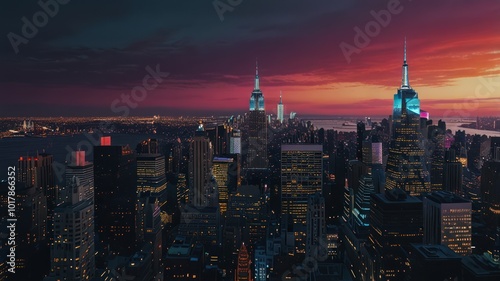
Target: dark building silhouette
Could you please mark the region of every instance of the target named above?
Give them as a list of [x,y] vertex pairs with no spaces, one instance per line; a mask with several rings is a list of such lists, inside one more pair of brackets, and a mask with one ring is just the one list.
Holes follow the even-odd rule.
[[405,263],[405,258],[404,247],[408,247],[412,243],[421,243],[423,238],[422,219],[422,201],[416,197],[408,196],[407,193],[400,189],[392,189],[383,194],[371,194],[370,218],[369,251],[371,256],[374,260],[374,275],[377,280],[401,280],[407,270]]

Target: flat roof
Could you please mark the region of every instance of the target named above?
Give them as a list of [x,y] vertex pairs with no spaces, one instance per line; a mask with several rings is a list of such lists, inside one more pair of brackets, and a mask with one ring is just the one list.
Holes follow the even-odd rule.
[[281,147],[281,151],[317,151],[321,152],[323,151],[323,147],[322,145],[312,144],[282,144]]

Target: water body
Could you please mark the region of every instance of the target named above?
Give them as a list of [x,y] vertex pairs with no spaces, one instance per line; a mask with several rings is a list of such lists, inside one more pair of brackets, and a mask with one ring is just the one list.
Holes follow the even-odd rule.
[[[336,130],[340,132],[355,132],[357,120],[363,120],[360,118],[348,118],[342,119],[312,119],[306,121],[311,121],[314,126],[318,128],[331,129]],[[466,124],[470,124],[469,120],[464,120],[468,122],[462,122],[454,120],[450,120],[448,121],[444,120],[446,123],[447,129],[451,130],[454,135],[457,130],[464,130],[466,134],[474,135],[475,134],[491,136],[500,136],[500,132],[496,131],[480,130],[460,127],[460,125]],[[381,120],[372,119],[373,122],[380,122]],[[350,126],[344,126],[343,123],[346,123]],[[438,123],[435,121],[436,125]]]
[[[67,146],[76,151],[78,143],[82,141],[88,141],[88,138],[83,135],[76,135],[72,136],[51,136],[39,138],[20,137],[16,138],[4,138],[0,139],[0,180],[3,180],[7,178],[7,166],[16,165],[17,161],[20,156],[34,156],[37,152],[40,153],[44,152],[54,155],[54,162],[65,163],[68,152]],[[112,145],[129,145],[134,150],[136,146],[140,141],[150,138],[159,138],[159,136],[142,134],[135,135],[121,134],[111,134]],[[81,149],[87,151],[89,148],[83,144]],[[87,158],[91,161],[93,157],[90,153]],[[97,138],[97,134],[92,136]]]

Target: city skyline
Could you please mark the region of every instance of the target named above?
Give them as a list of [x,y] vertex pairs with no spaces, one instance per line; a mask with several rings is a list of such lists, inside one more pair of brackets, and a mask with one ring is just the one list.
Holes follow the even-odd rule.
[[[422,101],[422,109],[440,115],[447,107],[452,109],[448,116],[484,116],[496,114],[495,102],[499,99],[493,89],[498,83],[495,77],[500,73],[498,44],[500,40],[495,34],[500,4],[483,1],[474,4],[452,1],[433,3],[433,10],[427,4],[408,1],[380,1],[376,3],[346,2],[288,5],[245,1],[223,13],[213,6],[215,2],[193,7],[183,3],[124,4],[120,6],[98,3],[103,13],[90,22],[76,14],[77,9],[85,10],[93,6],[76,3],[60,4],[58,12],[25,43],[13,44],[8,35],[1,46],[4,61],[0,83],[10,96],[0,107],[0,116],[119,116],[110,109],[113,101],[140,85],[148,72],[145,67],[168,74],[130,111],[129,116],[156,115],[235,114],[245,111],[253,82],[255,58],[258,57],[262,90],[266,93],[267,109],[274,116],[281,91],[285,100],[286,114],[293,110],[304,116],[352,115],[355,108],[367,115],[386,116],[391,107],[391,95],[399,85],[394,78],[399,75],[403,41],[406,35],[412,85],[418,88]],[[22,35],[23,16],[29,20],[40,7],[34,3],[26,10],[16,3],[9,14],[4,33]],[[377,24],[365,47],[356,43],[357,29],[365,33],[372,22]],[[357,48],[357,52],[346,53],[346,46]],[[257,15],[262,19],[255,22],[250,20]]]

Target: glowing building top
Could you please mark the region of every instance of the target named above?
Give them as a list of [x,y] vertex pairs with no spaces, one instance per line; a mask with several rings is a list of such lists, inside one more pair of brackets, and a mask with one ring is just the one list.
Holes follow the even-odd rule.
[[263,94],[260,89],[260,83],[258,71],[258,64],[256,61],[256,72],[255,76],[254,89],[251,95],[250,101],[250,105],[249,107],[250,111],[254,111],[256,110],[260,111],[264,111],[264,98]]

